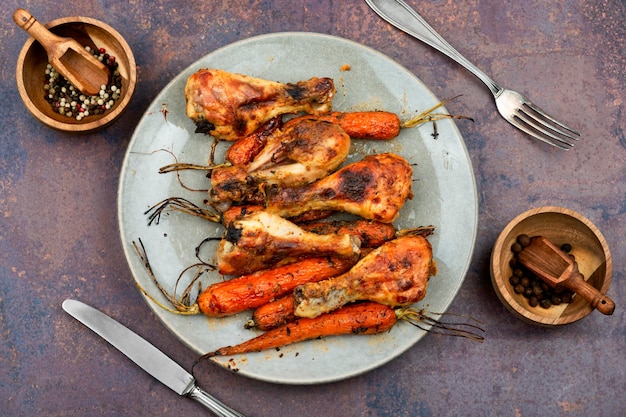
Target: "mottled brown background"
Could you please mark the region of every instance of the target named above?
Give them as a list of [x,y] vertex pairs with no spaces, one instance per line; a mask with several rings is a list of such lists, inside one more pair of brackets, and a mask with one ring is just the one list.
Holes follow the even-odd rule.
[[[201,406],[175,395],[61,311],[61,302],[70,296],[99,307],[144,336],[188,369],[197,358],[157,321],[135,288],[119,243],[116,213],[116,194],[122,159],[135,125],[155,95],[182,69],[216,48],[250,36],[283,31],[308,31],[332,34],[360,42],[388,54],[420,77],[440,97],[463,96],[447,106],[452,113],[472,116],[476,122],[458,122],[473,163],[479,194],[479,232],[471,269],[451,309],[480,317],[488,331],[484,344],[430,334],[408,352],[380,369],[342,382],[318,386],[282,386],[251,380],[211,366],[203,369],[202,383],[209,391],[249,416],[266,416],[621,416],[626,409],[626,285],[624,281],[626,208],[626,139],[624,128],[626,77],[626,3],[622,0],[528,0],[408,1],[459,50],[505,85],[528,94],[537,103],[582,131],[583,138],[573,151],[563,152],[542,145],[509,126],[496,112],[488,91],[477,79],[440,54],[384,23],[361,1],[119,1],[43,2],[6,0],[1,4],[0,64],[0,414],[56,416],[180,416],[207,415]],[[521,211],[544,205],[559,205],[581,212],[599,226],[611,248],[615,265],[610,295],[618,304],[615,314],[608,318],[596,312],[574,325],[556,329],[540,329],[517,320],[499,303],[490,284],[488,262],[492,245],[502,227]],[[74,137],[52,131],[27,114],[15,87],[14,68],[19,51],[28,36],[10,20],[16,7],[26,7],[42,22],[77,14],[104,20],[123,34],[133,49],[139,68],[139,85],[129,111],[114,125],[98,134]]]

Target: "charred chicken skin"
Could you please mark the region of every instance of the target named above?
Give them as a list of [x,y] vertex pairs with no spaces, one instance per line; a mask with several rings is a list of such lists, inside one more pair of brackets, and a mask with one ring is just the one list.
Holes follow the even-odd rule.
[[220,140],[236,140],[250,135],[266,122],[279,115],[303,112],[313,114],[329,112],[332,108],[332,99],[335,92],[334,83],[331,78],[313,78],[295,83],[281,83],[228,72],[216,69],[201,69],[189,77],[185,86],[186,110],[187,116],[197,125],[196,133],[206,133]]
[[367,300],[393,307],[407,306],[425,298],[429,277],[437,273],[430,243],[423,236],[404,236],[388,242],[368,254],[347,272],[339,276],[314,283],[304,284],[294,290],[295,316],[313,318],[355,301]]
[[223,212],[229,209],[233,205],[245,204],[252,205],[263,205],[265,198],[259,187],[259,183],[254,178],[248,174],[247,167],[240,165],[233,166],[214,169],[211,174],[211,188],[209,191],[209,204],[219,211]]
[[276,215],[263,211],[259,211],[234,220],[227,227],[226,234],[220,242],[217,252],[218,269],[221,274],[228,275],[242,275],[271,267],[288,261],[293,261],[306,257],[332,256],[340,258],[358,258],[360,251],[360,242],[357,237],[346,234],[320,235],[306,231],[291,222]]
[[311,183],[336,170],[347,158],[350,148],[350,138],[339,125],[322,121],[301,119],[294,123],[286,123],[283,129],[276,130],[269,136],[265,145],[258,155],[246,166],[235,166],[213,169],[211,180],[212,186],[210,193],[212,201],[218,204],[229,203],[259,203],[263,200],[259,188],[260,184],[287,186],[297,186]]
[[365,156],[361,161],[350,164],[330,175],[314,183],[300,187],[269,187],[266,191],[266,210],[287,218],[297,216],[312,210],[333,210],[347,212],[361,217],[386,223],[391,223],[396,219],[407,198],[412,198],[412,169],[405,159],[392,153]]

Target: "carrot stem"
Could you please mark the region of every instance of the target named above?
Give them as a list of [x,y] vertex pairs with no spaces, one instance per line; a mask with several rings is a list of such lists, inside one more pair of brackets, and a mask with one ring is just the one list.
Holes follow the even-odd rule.
[[422,112],[415,117],[409,120],[402,123],[401,126],[403,128],[412,128],[424,123],[438,121],[436,120],[451,119],[465,119],[473,121],[473,119],[465,116],[456,116],[448,114],[443,114],[431,113],[439,108],[443,106],[448,102],[457,98],[461,96],[456,96],[449,99],[444,100],[436,105]]

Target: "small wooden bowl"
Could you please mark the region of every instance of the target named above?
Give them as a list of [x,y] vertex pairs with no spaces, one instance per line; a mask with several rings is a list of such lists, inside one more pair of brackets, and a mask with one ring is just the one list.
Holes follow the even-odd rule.
[[132,51],[122,36],[110,26],[100,21],[91,18],[74,16],[58,19],[43,25],[56,35],[75,38],[81,45],[93,48],[105,48],[107,53],[115,57],[119,65],[119,69],[122,79],[122,91],[112,108],[100,115],[93,115],[85,117],[79,121],[72,117],[64,116],[53,111],[51,104],[45,100],[44,82],[45,78],[45,68],[48,63],[47,54],[41,45],[31,37],[27,40],[18,57],[16,71],[17,86],[21,97],[28,111],[38,120],[48,126],[57,130],[72,133],[88,133],[104,128],[121,116],[128,106],[135,89],[137,80],[136,65]]
[[564,208],[549,206],[530,210],[519,215],[510,222],[501,233],[496,241],[491,256],[491,280],[496,293],[501,302],[515,315],[525,321],[545,326],[556,326],[572,323],[583,318],[594,310],[583,298],[575,295],[571,303],[552,306],[548,309],[530,306],[527,299],[520,294],[516,294],[509,280],[512,274],[512,269],[509,263],[513,257],[511,247],[521,233],[531,237],[542,235],[559,247],[567,242],[571,245],[573,254],[581,272],[588,282],[605,295],[610,285],[612,274],[612,260],[608,245],[602,234],[593,223],[579,213]]

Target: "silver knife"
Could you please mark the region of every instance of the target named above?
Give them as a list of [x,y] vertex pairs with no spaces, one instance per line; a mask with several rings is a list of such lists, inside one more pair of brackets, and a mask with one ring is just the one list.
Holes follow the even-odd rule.
[[65,311],[99,335],[151,375],[165,385],[180,395],[194,399],[206,407],[219,417],[244,417],[203,390],[198,386],[194,377],[166,355],[137,334],[98,310],[79,301],[68,299],[63,302],[62,306]]

